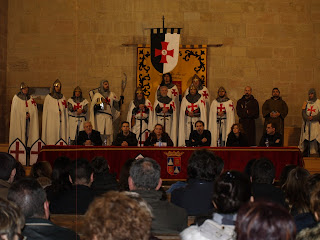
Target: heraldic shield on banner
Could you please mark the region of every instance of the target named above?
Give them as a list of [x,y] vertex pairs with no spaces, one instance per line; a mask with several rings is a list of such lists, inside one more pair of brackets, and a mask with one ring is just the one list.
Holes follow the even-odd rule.
[[166,156],[167,154],[167,172],[171,175],[176,175],[180,173],[181,171],[181,157],[184,153],[185,152],[181,152],[169,151],[170,152],[165,152]]
[[182,29],[177,28],[176,34],[174,28],[167,29],[167,28],[160,29],[162,28],[158,28],[156,29],[151,29],[151,60],[152,64],[157,71],[163,74],[167,73],[173,70],[178,62],[179,52],[180,30]]

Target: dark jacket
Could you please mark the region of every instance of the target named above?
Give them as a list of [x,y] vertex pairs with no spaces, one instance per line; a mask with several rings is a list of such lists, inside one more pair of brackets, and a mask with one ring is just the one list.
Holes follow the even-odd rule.
[[27,218],[25,224],[25,226],[22,232],[23,237],[24,235],[29,240],[62,240],[78,240],[80,239],[78,235],[73,231],[65,228],[63,228],[54,224],[50,221],[46,219],[36,218]]
[[[280,133],[277,132],[273,135],[269,135],[266,133],[262,136],[259,144],[260,147],[266,147],[266,143],[265,145],[267,138],[269,142],[269,146],[272,147],[281,147],[283,146],[282,137]],[[275,142],[279,139],[281,141],[278,143]]]
[[188,215],[196,216],[201,215],[208,215],[213,209],[212,199],[213,191],[213,182],[210,182],[202,180],[194,179],[190,179],[185,187],[182,187],[174,190],[171,194],[171,202],[176,205],[183,208],[187,211]]
[[[144,146],[154,146],[158,141],[155,133],[153,131],[146,140],[144,144]],[[161,141],[167,143],[167,146],[173,146],[173,143],[170,137],[167,133],[163,133],[161,137]]]
[[108,172],[104,172],[100,173],[94,173],[94,180],[91,186],[96,196],[99,195],[101,195],[106,192],[113,190],[118,191],[119,189],[118,183],[115,175]]
[[130,133],[126,136],[122,134],[124,133],[121,130],[121,132],[117,134],[116,138],[113,142],[112,145],[115,146],[121,146],[122,142],[126,141],[128,144],[128,146],[137,146],[138,142],[136,138],[136,134],[132,133],[134,132],[128,132]]
[[[211,144],[211,134],[209,130],[204,130],[202,134],[201,135],[195,130],[190,133],[189,141],[187,142],[187,146],[201,146],[199,147],[206,146],[210,146]],[[201,140],[204,138],[208,139],[207,140],[207,141],[203,143]],[[195,141],[192,141],[193,140]]]
[[187,222],[188,218],[185,210],[165,200],[160,200],[162,196],[162,192],[154,190],[135,190],[151,207],[154,218],[153,218],[151,231],[154,233],[179,233],[187,227]]
[[287,205],[285,201],[285,195],[283,191],[279,188],[276,187],[271,184],[261,183],[257,183],[253,182],[252,185],[252,193],[255,200],[269,200],[273,202],[275,202],[283,206],[283,207],[287,207]]
[[238,139],[235,134],[231,131],[228,136],[228,137],[227,141],[226,146],[231,147],[249,147],[249,145],[248,140],[246,135],[240,132],[239,135]]
[[80,145],[84,145],[85,141],[87,140],[91,140],[92,144],[96,146],[101,146],[102,144],[102,140],[99,131],[92,130],[92,132],[90,136],[84,131],[80,131],[76,141],[77,143],[75,144]]
[[71,190],[63,192],[60,196],[55,199],[54,198],[50,204],[50,212],[56,214],[78,214],[83,215],[87,211],[88,207],[93,200],[95,195],[93,191],[90,187],[83,185],[73,185],[71,189]]

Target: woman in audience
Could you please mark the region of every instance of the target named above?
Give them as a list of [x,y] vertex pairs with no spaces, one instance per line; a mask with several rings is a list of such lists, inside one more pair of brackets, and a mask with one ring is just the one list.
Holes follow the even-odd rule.
[[228,135],[226,146],[231,147],[249,147],[248,139],[244,133],[244,131],[241,124],[237,123],[235,124],[233,124],[231,128],[231,132]]
[[286,200],[289,206],[289,212],[294,218],[298,232],[305,228],[315,226],[315,221],[310,211],[310,195],[308,191],[307,184],[307,179],[310,174],[308,171],[300,167],[296,167],[295,169],[291,170],[288,176],[287,180],[283,186],[284,191],[286,196]]
[[298,165],[288,164],[290,165],[286,165],[282,170],[280,175],[278,184],[276,185],[279,186],[281,189],[282,187],[285,183],[287,180],[289,174],[291,170],[295,169],[297,166]]
[[310,199],[311,205],[311,210],[317,222],[317,226],[316,224],[315,226],[310,228],[306,228],[299,232],[296,239],[299,240],[316,240],[320,239],[320,193],[320,184],[317,184],[311,195],[311,201]]
[[94,174],[94,180],[91,186],[91,187],[94,191],[96,195],[100,195],[108,191],[113,190],[117,190],[119,189],[115,174],[113,174],[109,173],[109,166],[107,161],[104,157],[100,156],[96,156],[92,161],[91,164],[93,168]]
[[47,186],[51,185],[52,168],[49,162],[43,161],[35,163],[31,166],[30,176],[31,177],[37,180],[43,188],[47,187]]
[[135,195],[131,197],[132,193],[111,191],[95,199],[91,204],[85,215],[85,222],[84,226],[86,226],[85,234],[85,239],[96,240],[115,240],[113,239],[122,240],[149,240],[152,218],[151,212],[147,205],[139,196]]
[[173,143],[170,137],[167,133],[163,131],[163,126],[160,124],[156,124],[154,129],[150,134],[146,141],[145,140],[144,146],[173,146]]
[[222,174],[214,183],[213,198],[212,202],[216,211],[212,216],[212,219],[206,221],[200,226],[191,226],[183,231],[180,235],[183,240],[204,240],[211,239],[215,240],[234,239],[234,228],[237,212],[241,206],[249,201],[251,196],[251,187],[249,178],[243,173],[236,171],[229,171]]
[[272,202],[261,202],[251,202],[243,206],[238,212],[237,220],[235,228],[236,236],[236,240],[256,240],[260,239],[271,240],[294,240],[296,233],[294,221],[290,215],[287,210],[280,205],[276,203]]
[[52,184],[49,186],[45,188],[47,195],[47,199],[50,201],[54,198],[60,195],[60,193],[65,191],[70,190],[72,185],[69,179],[69,175],[70,165],[71,162],[69,158],[65,157],[61,156],[63,157],[58,157],[55,161],[53,165],[52,176]]

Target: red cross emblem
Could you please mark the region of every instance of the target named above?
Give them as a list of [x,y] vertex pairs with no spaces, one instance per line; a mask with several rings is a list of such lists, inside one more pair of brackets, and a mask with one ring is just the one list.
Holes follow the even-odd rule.
[[62,146],[64,146],[66,144],[62,141],[60,141],[59,145]]
[[153,110],[152,106],[150,102],[148,102],[147,108],[148,108],[152,111]]
[[137,113],[137,114],[140,113],[141,113],[141,117],[143,117],[143,113],[146,113],[144,109],[143,110],[139,110]]
[[42,147],[42,143],[39,141],[37,144],[38,147],[36,151],[31,151],[31,154],[35,154],[39,155],[40,151]]
[[204,100],[200,100],[202,101],[200,102],[204,104],[205,107],[206,104]]
[[191,112],[193,112],[195,109],[196,108],[199,106],[192,103],[190,106],[189,104],[187,108],[189,108],[187,109],[191,108]]
[[31,102],[35,107],[37,105],[34,99],[33,98]]
[[74,105],[73,110],[76,111],[79,109],[82,109],[82,105],[79,104],[81,103],[77,103],[77,105]]
[[166,58],[168,54],[169,56],[173,57],[174,52],[174,48],[173,50],[169,50],[167,49],[169,42],[161,42],[162,47],[161,51],[160,49],[155,49],[155,57],[156,57],[160,55],[161,55],[161,59],[160,63],[167,63],[167,59]]
[[24,154],[26,152],[24,151],[20,151],[19,148],[20,143],[17,141],[16,144],[16,149],[14,150],[10,150],[10,154],[13,154],[11,153],[15,154],[15,158],[18,162],[19,160],[19,156],[20,154]]
[[207,91],[203,91],[203,93],[202,94],[205,99],[208,99],[209,93],[208,95]]
[[312,105],[311,107],[306,110],[309,111],[312,115],[312,112],[316,112],[316,108],[315,110],[313,107]]
[[225,110],[225,106],[224,108],[223,104],[220,104],[220,107],[217,107],[217,110],[219,110],[219,112],[224,112]]
[[25,101],[26,105],[26,108],[28,108],[28,103],[29,102]]
[[232,112],[234,109],[234,108],[233,104],[229,104],[229,107],[232,107]]
[[173,110],[175,110],[175,103],[172,101],[173,102],[169,105],[172,106]]
[[173,91],[171,91],[174,96],[177,96],[178,92],[174,89],[171,90]]
[[169,109],[169,107],[165,106],[168,104],[163,104],[163,108]]
[[67,105],[66,100],[63,100],[62,103],[62,105],[66,106],[64,107],[67,108]]

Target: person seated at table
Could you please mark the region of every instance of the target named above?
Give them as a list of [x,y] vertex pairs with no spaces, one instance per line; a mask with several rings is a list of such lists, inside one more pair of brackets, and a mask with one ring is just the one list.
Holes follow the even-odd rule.
[[196,130],[193,130],[190,134],[189,140],[185,142],[187,142],[187,146],[194,146],[198,147],[209,146],[211,145],[211,133],[209,130],[205,130],[204,127],[204,122],[200,120],[198,120],[195,124]]
[[261,138],[259,145],[261,147],[282,147],[283,145],[282,139],[282,135],[276,131],[274,123],[268,123],[266,128],[266,132]]
[[116,138],[113,142],[112,145],[115,146],[137,146],[138,142],[136,136],[137,135],[132,132],[131,133],[129,126],[129,122],[125,121],[123,121],[121,125],[121,129],[120,133],[117,134]]
[[144,144],[144,146],[173,146],[173,142],[170,137],[166,132],[163,132],[163,126],[160,124],[156,124],[154,129],[151,133],[149,137],[147,139]]
[[247,136],[244,133],[242,126],[240,123],[235,123],[237,124],[233,124],[231,128],[231,132],[228,135],[227,142],[226,146],[231,147],[249,147]]
[[92,129],[92,124],[90,121],[86,121],[84,124],[84,131],[80,131],[78,136],[76,140],[77,144],[77,145],[94,146],[101,146],[102,144],[102,140],[100,134],[100,132]]

